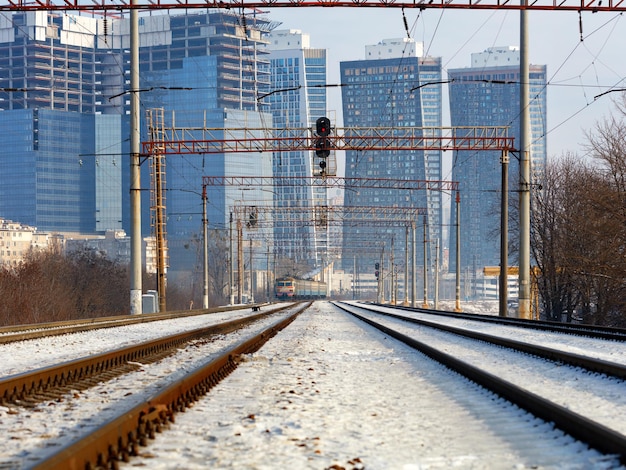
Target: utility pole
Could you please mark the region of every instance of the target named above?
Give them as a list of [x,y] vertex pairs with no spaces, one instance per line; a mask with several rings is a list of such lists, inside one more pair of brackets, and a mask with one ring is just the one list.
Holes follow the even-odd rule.
[[[130,189],[131,235],[130,314],[142,314],[142,247],[141,224],[141,198],[140,163],[140,129],[139,74],[139,32],[138,9],[132,9],[130,13],[130,95]],[[135,5],[138,0],[131,0],[131,4]]]
[[[518,318],[531,319],[530,304],[530,189],[531,185],[530,160],[531,135],[530,126],[530,98],[528,20],[528,13],[526,9],[521,9],[520,14],[520,139],[520,165],[519,188],[519,222],[520,226],[519,257],[519,305]],[[521,5],[528,6],[528,0],[521,0]]]
[[435,259],[434,268],[435,272],[434,273],[434,309],[438,311],[439,305],[439,252],[440,248],[439,244],[439,240],[437,237],[436,242]]
[[416,253],[416,223],[414,220],[411,222],[412,238],[412,246],[411,250],[412,254],[412,266],[411,295],[411,305],[414,309],[416,306]]
[[424,296],[423,301],[422,308],[429,308],[428,301],[428,287],[427,260],[428,262],[427,253],[427,242],[428,244],[427,235],[427,220],[424,215],[423,222],[423,245],[424,259],[423,282],[423,286]]
[[238,271],[237,275],[238,279],[237,292],[237,303],[240,304],[243,302],[243,284],[244,266],[243,257],[242,222],[238,217],[237,222],[237,249]]
[[393,235],[391,240],[390,263],[390,301],[391,305],[396,305],[396,301],[394,285],[394,275],[395,271],[394,260],[394,237]]
[[249,237],[249,293],[248,302],[253,304],[254,300],[254,296],[253,277],[254,273],[253,268],[253,242],[251,234]]
[[508,205],[509,201],[508,196],[508,183],[509,155],[507,150],[503,150],[501,156],[501,169],[502,173],[501,178],[501,220],[500,257],[499,294],[499,317],[506,317],[508,308]]
[[408,259],[409,253],[408,247],[409,241],[409,229],[408,224],[405,228],[405,248],[404,281],[404,299],[403,306],[409,306],[408,297],[408,277],[409,277],[408,273],[409,257]]
[[203,185],[202,197],[203,205],[203,216],[202,220],[203,226],[203,308],[206,309],[208,308],[208,231],[207,208],[207,198],[206,185]]
[[230,305],[234,305],[234,271],[233,266],[234,260],[233,237],[233,213],[230,211],[229,234],[229,282],[229,301]]
[[457,189],[456,194],[455,202],[456,208],[456,272],[455,295],[455,312],[461,312],[460,297],[461,260],[460,247],[460,238],[461,234],[460,227],[460,193]]

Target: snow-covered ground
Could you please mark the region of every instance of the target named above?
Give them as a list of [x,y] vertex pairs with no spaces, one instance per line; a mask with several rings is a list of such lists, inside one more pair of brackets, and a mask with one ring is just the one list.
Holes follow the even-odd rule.
[[436,364],[424,356],[374,330],[325,302],[318,302],[243,364],[186,413],[177,416],[176,423],[156,438],[149,447],[142,449],[141,456],[122,466],[127,469],[142,466],[153,469],[203,469],[207,468],[266,469],[286,468],[309,469],[342,468],[361,469],[519,469],[528,468],[559,469],[620,468],[616,459],[603,456],[520,410]]
[[[74,441],[89,431],[117,416],[120,411],[128,410],[143,403],[160,390],[191,371],[209,362],[225,350],[285,318],[290,310],[266,317],[241,330],[225,335],[217,335],[209,341],[200,340],[190,343],[189,347],[180,349],[172,355],[154,363],[142,364],[139,370],[109,380],[83,391],[74,390],[61,400],[46,400],[31,409],[13,405],[0,406],[0,469],[18,469],[27,468],[53,454],[59,447]],[[143,335],[134,328],[122,327],[112,330],[105,330],[109,347],[146,340],[156,336],[162,336],[164,324],[168,326],[167,332],[172,333],[174,329],[183,328],[180,324],[172,325],[170,320],[163,322],[154,322],[138,326],[149,326]],[[93,338],[90,332],[59,336],[55,339],[56,349],[64,349],[63,359],[84,356],[87,341]],[[29,354],[23,352],[29,343],[34,352],[31,358],[39,360],[43,351],[39,339],[19,344],[20,355]],[[207,318],[196,317],[196,321],[186,325],[195,329],[200,323],[213,324],[217,320],[211,315]],[[46,349],[52,345],[45,342]],[[103,345],[97,347],[99,353]]]
[[[119,327],[99,329],[57,336],[52,336],[12,343],[0,344],[0,377],[11,375],[68,361],[159,338],[167,334],[176,334],[182,332],[201,328],[258,313],[248,309],[238,310],[152,322],[141,323]],[[262,309],[269,310],[270,306]]]
[[[578,368],[488,343],[458,336],[454,334],[390,317],[383,316],[356,308],[356,313],[376,321],[445,353],[461,360],[562,406],[583,415],[593,409],[592,419],[626,436],[626,399],[624,380],[595,373],[584,373]],[[520,341],[622,364],[626,364],[626,343],[582,337],[574,337],[562,334],[515,327],[505,327],[488,323],[445,317],[435,317],[431,315],[411,312],[394,312],[426,320],[430,323],[440,323],[492,335],[496,337],[514,338]],[[394,311],[383,306],[383,311]]]
[[[186,412],[176,416],[176,422],[122,468],[179,469],[227,468],[232,469],[405,469],[588,469],[621,468],[616,460],[598,453],[458,376],[325,302],[317,302],[255,354],[248,356],[238,369]],[[71,396],[59,403],[44,403],[33,410],[0,406],[0,469],[28,468],[39,457],[53,452],[56,446],[110,415],[123,399],[131,406],[145,393],[153,393],[171,379],[210,359],[225,343],[235,341],[230,335],[215,341],[181,350],[175,355],[158,363],[144,365],[141,370]],[[123,327],[112,332],[91,332],[2,346],[1,375],[93,353],[112,347],[108,342],[114,337],[118,344],[144,341],[163,332],[163,324],[154,331],[148,323],[135,328]],[[171,333],[183,328],[180,319],[165,324]]]

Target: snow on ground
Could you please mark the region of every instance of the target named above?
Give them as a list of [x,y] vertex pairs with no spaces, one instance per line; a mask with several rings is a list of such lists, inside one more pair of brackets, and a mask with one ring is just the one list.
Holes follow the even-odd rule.
[[[562,363],[540,358],[488,343],[458,336],[454,334],[357,309],[357,313],[372,319],[408,336],[419,338],[419,341],[501,378],[574,411],[584,415],[587,410],[594,410],[593,416],[597,422],[626,435],[626,395],[624,391],[624,380],[595,373],[583,373],[579,368],[566,366]],[[408,312],[411,317],[417,316],[430,322],[449,324],[474,331],[478,330],[501,337],[511,337],[521,341],[596,356],[605,359],[611,358],[622,364],[626,364],[626,343],[607,341],[577,336],[573,342],[571,336],[556,333],[495,325],[441,317],[433,318],[427,314],[415,314]],[[388,311],[393,309],[382,308]]]
[[182,469],[229,468],[266,470],[280,468],[307,469],[341,468],[386,469],[519,469],[530,468],[557,469],[620,468],[617,461],[586,448],[580,443],[429,360],[425,357],[340,311],[327,302],[317,303],[255,354],[249,356],[237,370],[185,413],[177,415],[176,422],[123,468]]
[[[284,318],[289,312],[285,311],[262,319],[242,330],[225,335],[217,335],[210,341],[193,341],[188,348],[180,348],[176,353],[158,362],[141,365],[139,370],[109,380],[83,391],[74,390],[60,400],[46,400],[31,408],[12,405],[0,407],[0,469],[17,469],[28,468],[55,453],[60,446],[66,445],[113,418],[122,410],[129,410],[148,400],[159,391],[190,372],[208,363],[228,348],[274,324]],[[67,353],[78,357],[84,348],[83,341],[76,341],[82,334],[75,334],[57,338],[59,345],[66,341]],[[123,343],[137,337],[136,331],[123,327],[116,330],[115,336]],[[146,335],[153,335],[154,331],[147,331]]]
[[[397,309],[393,307],[375,307],[382,312],[404,317],[417,319],[436,324],[449,325],[454,327],[478,332],[494,336],[507,338],[530,344],[534,344],[567,352],[586,356],[626,365],[626,341],[605,340],[579,335],[554,332],[508,325],[504,326],[500,324],[491,322],[480,322],[470,319],[465,319]],[[363,305],[357,302],[348,302],[348,304],[358,307]],[[398,320],[398,324],[404,324],[405,322]]]
[[[224,322],[253,314],[252,309],[243,309],[226,312],[219,312],[206,315],[183,317],[174,319],[141,323],[119,327],[112,329],[108,328],[28,340],[12,343],[0,344],[0,377],[7,376],[68,361],[159,338],[166,334],[175,334]],[[263,310],[269,310],[268,306]]]

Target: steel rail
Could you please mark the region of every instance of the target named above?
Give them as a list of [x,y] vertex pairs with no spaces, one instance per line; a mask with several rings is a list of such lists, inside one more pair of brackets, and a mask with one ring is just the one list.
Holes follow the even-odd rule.
[[547,422],[552,422],[555,426],[573,437],[602,452],[619,456],[622,462],[626,464],[626,436],[575,412],[480,369],[415,339],[378,323],[353,311],[346,306],[338,303],[333,303],[338,307],[386,334],[421,352],[425,355],[471,380]]
[[[492,335],[449,325],[445,325],[427,320],[412,318],[388,312],[384,312],[364,306],[357,307],[377,314],[386,316],[461,336],[481,341],[533,355],[554,361],[563,363],[612,376],[622,379],[626,379],[626,365],[563,351],[556,349]],[[508,326],[520,326],[511,324]]]
[[[495,316],[471,313],[463,313],[440,310],[435,310],[418,307],[410,307],[397,305],[392,308],[426,314],[456,318],[469,319],[476,321],[521,327],[546,331],[560,332],[573,335],[612,340],[617,341],[626,341],[626,329],[592,325],[564,323],[559,322],[513,318]],[[386,307],[390,307],[389,305],[379,304],[375,304]]]
[[266,303],[217,307],[207,309],[172,311],[137,315],[131,316],[127,315],[111,316],[86,319],[51,322],[36,324],[17,325],[4,327],[0,327],[0,344],[27,340],[50,336],[74,333],[98,329],[110,328],[141,323],[216,313],[248,309],[258,309]]
[[0,403],[28,404],[37,400],[37,395],[48,394],[52,390],[72,385],[79,388],[77,384],[88,382],[90,378],[125,367],[130,362],[136,362],[145,361],[152,357],[160,358],[169,351],[197,338],[233,331],[266,316],[289,308],[292,304],[269,311],[165,337],[135,345],[30,371],[1,378],[0,383]]
[[146,399],[144,403],[122,413],[83,438],[59,450],[46,460],[35,465],[32,469],[59,470],[79,470],[101,468],[116,468],[119,461],[128,461],[131,455],[136,455],[140,445],[147,445],[147,439],[154,438],[156,432],[169,422],[173,422],[175,413],[182,411],[236,369],[241,355],[253,353],[281,330],[287,326],[303,311],[310,306],[309,302],[295,313],[271,326],[253,337],[234,346],[206,365],[192,372],[163,390]]

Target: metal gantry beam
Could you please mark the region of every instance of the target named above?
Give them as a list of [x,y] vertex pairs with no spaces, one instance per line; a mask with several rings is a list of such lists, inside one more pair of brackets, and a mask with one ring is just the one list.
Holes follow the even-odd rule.
[[279,177],[231,176],[203,176],[203,186],[220,186],[241,187],[245,188],[252,187],[256,188],[265,186],[270,187],[320,187],[344,189],[348,188],[352,189],[365,188],[405,190],[458,191],[458,182],[441,180],[408,180],[373,178],[363,178],[323,177],[283,176]]
[[540,0],[525,2],[509,0],[349,0],[228,0],[203,1],[199,0],[137,0],[133,2],[129,0],[5,0],[0,2],[0,11],[22,11],[51,10],[67,11],[72,10],[102,12],[121,11],[134,9],[143,10],[198,9],[214,8],[223,9],[252,9],[312,7],[388,8],[423,9],[463,9],[486,10],[532,10],[565,11],[588,11],[592,12],[609,11],[619,12],[626,11],[626,0]]
[[300,222],[304,219],[320,224],[327,224],[334,221],[347,222],[400,221],[404,223],[409,223],[419,217],[427,214],[427,208],[351,206],[330,207],[326,206],[304,207],[279,207],[240,205],[236,205],[231,209],[236,218],[245,222],[248,229],[256,227],[261,223],[268,220],[281,223]]
[[[377,127],[349,128],[335,128],[332,134],[326,138],[333,150],[379,151],[445,150],[493,151],[514,150],[514,138],[508,135],[508,126],[464,126],[462,127],[413,127],[391,128]],[[154,154],[157,150],[165,154],[204,154],[315,151],[318,138],[310,128],[273,129],[265,128],[243,128],[235,129],[213,128],[167,128],[163,140],[159,142],[147,141],[142,144],[143,154],[148,156]]]

